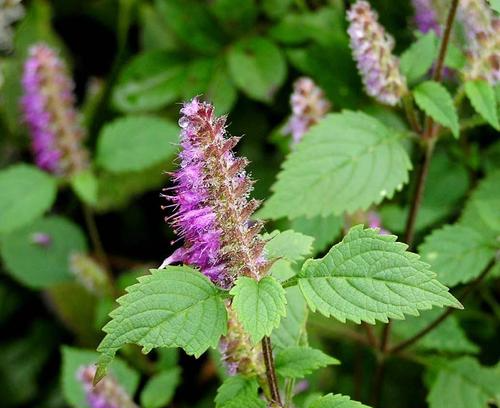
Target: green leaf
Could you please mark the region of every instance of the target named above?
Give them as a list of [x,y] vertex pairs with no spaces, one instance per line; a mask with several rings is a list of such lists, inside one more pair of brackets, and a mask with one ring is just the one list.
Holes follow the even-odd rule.
[[274,328],[278,327],[281,317],[285,317],[286,311],[286,304],[285,291],[273,276],[267,276],[259,281],[246,277],[239,277],[234,286],[229,293],[234,296],[232,305],[237,315],[238,319],[250,336],[255,344],[265,336],[269,336]]
[[308,408],[369,408],[368,406],[364,405],[359,402],[351,400],[350,397],[337,394],[329,394],[315,400]]
[[[457,317],[453,315],[451,315],[434,329],[419,340],[414,347],[420,350],[427,350],[451,353],[477,353],[480,349],[468,339],[464,331],[460,326]],[[393,330],[395,337],[402,341],[412,337],[424,329],[441,315],[442,311],[438,309],[434,309],[423,312],[419,317],[407,317],[406,320],[394,322],[393,326]]]
[[340,361],[327,355],[320,350],[307,347],[291,347],[279,351],[276,355],[275,363],[277,373],[286,378],[303,378],[307,375],[320,368],[330,365],[335,365],[340,364]]
[[256,0],[240,0],[236,8],[233,0],[215,0],[209,5],[210,9],[227,32],[238,34],[238,33],[242,33],[252,28],[255,23],[256,18],[258,14],[258,10]]
[[488,408],[490,400],[495,405],[500,403],[498,384],[500,384],[500,370],[493,368],[481,366],[476,360],[470,357],[463,357],[456,360],[447,360],[441,359],[436,361],[435,367],[438,371],[437,375],[430,387],[430,392],[427,397],[430,408],[446,408],[450,407],[459,408]]
[[474,81],[469,81],[465,83],[465,92],[475,110],[492,126],[499,131],[500,127],[497,110],[497,104],[494,90],[488,82],[483,80],[478,80]]
[[402,73],[406,76],[408,83],[413,83],[427,73],[432,65],[436,54],[437,46],[437,38],[434,32],[432,30],[421,37],[414,43],[401,55],[400,66]]
[[124,112],[138,112],[158,109],[177,100],[180,96],[185,74],[185,62],[183,58],[175,53],[156,50],[137,55],[125,66],[120,74],[112,94],[112,100],[117,109]]
[[491,8],[498,13],[500,13],[500,0],[488,0]]
[[387,322],[388,318],[403,319],[405,314],[418,315],[418,311],[429,309],[435,306],[447,306],[462,308],[461,304],[449,293],[447,288],[435,279],[435,274],[429,270],[429,265],[420,261],[418,255],[406,251],[407,245],[395,241],[397,237],[390,235],[380,235],[377,230],[354,226],[340,243],[332,247],[326,256],[320,259],[306,261],[299,275],[299,286],[309,306],[313,312],[317,310],[326,316],[332,316],[344,323],[348,319],[358,323],[362,321],[374,324],[376,320]]
[[459,127],[458,116],[451,96],[444,86],[434,81],[427,81],[418,85],[414,90],[414,97],[417,104],[422,110],[440,124],[451,129],[454,136],[457,138],[459,137]]
[[269,103],[273,100],[275,94],[286,78],[287,72],[287,67],[284,56],[281,51],[274,43],[267,39],[262,37],[245,38],[238,42],[229,50],[228,59],[229,71],[233,80],[237,87],[250,97],[256,100]]
[[98,201],[98,180],[96,176],[92,171],[93,170],[88,169],[77,173],[70,180],[71,186],[79,198],[84,202],[92,206],[97,205]]
[[177,387],[180,381],[180,370],[178,367],[163,371],[151,377],[145,385],[140,395],[141,408],[160,408],[168,405],[171,401],[174,395],[176,387]]
[[460,283],[466,283],[478,277],[495,255],[495,242],[491,242],[480,232],[472,228],[458,224],[445,226],[429,235],[419,249],[423,261],[427,262],[432,265],[432,270],[437,273],[439,281],[448,286],[454,286]]
[[346,211],[351,213],[361,209],[367,209],[370,205],[379,203],[386,197],[391,198],[396,190],[408,181],[408,171],[411,167],[410,161],[399,141],[399,135],[386,127],[379,121],[363,113],[346,111],[329,115],[309,131],[286,160],[276,182],[272,188],[274,192],[258,215],[275,219],[286,216],[292,219],[303,216],[312,217],[320,215],[324,217]]
[[170,267],[159,270],[151,270],[151,274],[138,278],[138,283],[127,288],[128,293],[117,300],[120,306],[109,315],[113,318],[102,330],[107,333],[97,350],[102,353],[99,363],[99,377],[103,374],[119,348],[128,343],[134,343],[143,347],[143,352],[147,352],[156,347],[181,347],[189,354],[198,357],[210,347],[216,346],[221,335],[225,334],[227,327],[227,316],[225,306],[217,288],[200,272],[187,267]]
[[56,184],[55,179],[33,166],[29,166],[24,164],[17,164],[0,171],[0,215],[0,233],[6,233],[28,224],[40,216],[51,207],[55,200],[56,196]]
[[[82,384],[77,378],[77,373],[80,367],[95,364],[100,355],[94,351],[63,346],[61,350],[62,356],[62,390],[66,401],[72,408],[89,408],[86,398],[86,394]],[[133,396],[139,385],[139,374],[122,361],[117,358],[110,366],[110,373],[120,385],[125,390],[129,396]]]
[[308,315],[308,309],[305,300],[297,286],[286,288],[286,316],[281,321],[279,326],[273,331],[271,336],[273,347],[275,350],[302,345],[307,343],[307,337],[306,326]]
[[313,253],[315,254],[326,249],[328,245],[332,243],[340,234],[343,222],[341,217],[333,215],[326,217],[316,216],[318,217],[308,218],[304,217],[296,218],[291,222],[291,228],[296,231],[309,236],[314,237],[313,248]]
[[268,241],[265,248],[267,258],[270,259],[282,258],[293,262],[302,260],[312,252],[312,246],[314,238],[308,236],[291,230],[287,230],[282,232],[276,230],[268,234],[264,234],[263,239]]
[[233,376],[225,380],[218,390],[215,399],[215,408],[239,408],[243,407],[248,408],[265,408],[266,406],[265,402],[259,398],[257,393],[258,385],[256,378],[246,378],[239,376]]
[[[87,249],[85,237],[79,227],[68,219],[56,216],[39,219],[32,224],[2,237],[0,251],[7,270],[16,280],[31,288],[46,288],[58,283],[65,282],[73,279],[69,266],[69,256],[75,252],[85,253]],[[47,244],[36,243],[38,234],[46,235],[49,240]]]
[[178,126],[166,120],[150,116],[128,116],[116,120],[106,125],[100,133],[97,148],[97,162],[110,172],[124,172],[144,170],[164,161],[175,154],[177,148],[179,130]]

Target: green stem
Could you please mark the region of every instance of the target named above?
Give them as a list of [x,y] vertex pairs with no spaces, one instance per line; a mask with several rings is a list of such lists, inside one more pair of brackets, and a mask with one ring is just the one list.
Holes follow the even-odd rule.
[[112,277],[110,274],[110,264],[103,246],[94,216],[92,209],[86,204],[82,202],[82,208],[88,232],[95,252],[98,259],[100,263],[104,266],[110,280],[112,282]]

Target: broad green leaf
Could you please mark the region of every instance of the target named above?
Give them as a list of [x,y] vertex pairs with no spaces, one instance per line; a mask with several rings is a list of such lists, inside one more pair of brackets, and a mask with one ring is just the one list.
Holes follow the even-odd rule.
[[500,0],[488,0],[491,8],[498,13],[500,13]]
[[151,377],[145,385],[140,395],[141,408],[159,408],[167,406],[171,401],[174,395],[175,390],[180,381],[180,369],[176,367],[161,372]]
[[276,182],[272,188],[274,193],[266,203],[258,215],[275,219],[287,216],[292,219],[303,216],[310,217],[321,216],[326,217],[332,214],[340,214],[345,211],[352,213],[360,209],[367,209],[370,205],[380,203],[385,197],[389,198],[408,181],[408,172],[411,167],[410,161],[399,141],[398,133],[389,129],[376,119],[359,112],[346,111],[329,115],[309,131],[286,160]]
[[302,260],[312,252],[312,246],[314,238],[292,230],[288,230],[280,232],[276,230],[268,234],[264,234],[263,238],[268,241],[265,248],[267,258],[270,259],[282,258],[293,262]]
[[22,164],[17,164],[0,171],[0,217],[0,233],[6,233],[28,224],[40,216],[51,207],[56,197],[56,183],[54,178],[33,166]]
[[435,306],[447,306],[462,308],[461,304],[449,293],[447,288],[435,279],[435,274],[429,270],[429,265],[419,260],[419,255],[406,251],[407,245],[395,241],[397,237],[390,235],[380,235],[377,230],[354,226],[340,243],[336,245],[322,259],[306,261],[298,277],[299,286],[311,310],[318,311],[326,316],[332,316],[344,323],[348,319],[358,324],[362,321],[374,324],[376,320],[387,322],[388,318],[403,319],[405,314],[418,315],[418,311],[429,309]]
[[290,347],[279,351],[276,355],[275,362],[277,373],[286,378],[303,378],[307,375],[320,368],[330,365],[335,365],[340,364],[340,361],[327,355],[320,350],[307,347]]
[[421,37],[406,50],[401,56],[400,63],[400,67],[409,84],[414,82],[426,74],[432,66],[436,54],[437,46],[437,39],[435,34],[432,30]]
[[141,28],[141,49],[146,51],[162,49],[163,50],[175,50],[178,46],[175,37],[156,8],[148,3],[141,3],[139,9]]
[[281,317],[285,317],[286,311],[286,304],[285,291],[273,276],[267,276],[259,281],[246,277],[239,277],[234,286],[229,293],[234,296],[232,305],[237,315],[238,319],[250,336],[255,344],[265,336],[269,336],[274,328],[278,327]]
[[248,408],[265,408],[266,406],[265,402],[259,398],[257,391],[258,389],[258,384],[256,378],[246,378],[239,376],[234,376],[226,379],[223,384],[219,387],[215,401],[215,408],[239,408],[243,407]]
[[437,273],[439,281],[448,286],[454,286],[460,283],[466,283],[478,277],[490,261],[494,258],[496,250],[493,242],[485,237],[479,231],[459,224],[448,225],[438,230],[434,230],[432,234],[427,237],[425,241],[419,248],[419,252],[422,256],[422,260],[428,263],[432,266],[432,270]]
[[225,334],[227,327],[227,316],[225,306],[217,288],[200,272],[187,267],[169,267],[161,270],[151,270],[151,274],[138,278],[138,283],[128,288],[128,293],[117,300],[120,306],[111,313],[112,320],[103,328],[106,335],[96,351],[102,353],[99,362],[99,378],[105,373],[106,367],[112,360],[119,348],[128,343],[134,343],[142,346],[145,354],[156,347],[181,347],[189,354],[198,357],[210,347],[215,347],[221,335]]
[[491,85],[487,82],[483,80],[478,80],[474,81],[469,81],[465,83],[465,92],[475,110],[492,126],[499,131],[500,127],[498,116],[497,102],[496,100],[495,93]]
[[[66,402],[73,408],[89,408],[86,398],[86,394],[82,384],[77,378],[77,373],[80,367],[96,364],[99,354],[94,351],[63,346],[61,350],[62,356],[62,364],[61,375],[62,389]],[[133,396],[139,384],[139,374],[122,361],[117,358],[110,366],[110,374],[130,396]]]
[[267,39],[262,37],[254,37],[241,40],[229,49],[228,59],[229,71],[232,79],[236,85],[240,89],[251,98],[260,101],[270,103],[273,99],[275,94],[286,78],[287,72],[287,67],[284,56],[281,51],[274,43]]
[[116,120],[106,125],[100,133],[97,148],[97,162],[108,171],[119,173],[144,170],[164,161],[175,154],[177,147],[179,130],[178,126],[166,120],[150,116],[128,116]]
[[237,7],[236,8],[233,0],[215,0],[209,4],[210,9],[227,32],[237,34],[247,31],[253,27],[258,14],[257,1],[255,0],[239,0]]
[[[1,240],[0,252],[7,270],[16,280],[31,288],[46,288],[58,283],[70,281],[73,277],[69,267],[69,256],[75,252],[85,253],[87,249],[85,237],[83,233],[77,225],[67,219],[56,216],[51,216],[39,219],[30,225],[6,235]],[[46,243],[37,241],[41,238],[41,240],[47,239]]]
[[447,360],[441,359],[435,362],[435,369],[439,371],[430,387],[430,391],[427,398],[430,408],[446,408],[450,407],[459,408],[487,408],[491,401],[495,406],[500,403],[499,389],[500,379],[500,370],[493,368],[481,366],[476,360],[470,357],[463,357],[456,360]]
[[359,402],[351,400],[350,397],[337,394],[329,394],[315,400],[308,408],[369,408],[368,406],[364,405]]
[[459,137],[459,127],[458,116],[451,96],[444,86],[434,81],[426,81],[415,88],[413,92],[416,103],[422,110],[440,124],[451,129],[454,136],[457,138]]
[[98,201],[98,180],[95,174],[89,169],[76,174],[70,179],[71,186],[79,198],[84,202],[92,206],[97,205]]
[[261,3],[261,7],[264,13],[269,17],[273,19],[276,18],[280,18],[287,15],[287,11],[293,3],[293,0],[263,0]]
[[[451,315],[433,330],[427,334],[416,343],[414,347],[420,350],[429,350],[441,352],[456,353],[477,353],[480,348],[468,339],[464,331],[460,326],[456,315]],[[439,317],[443,312],[437,308],[423,312],[419,317],[407,317],[406,320],[394,322],[393,327],[394,337],[402,341],[411,338],[425,328]]]
[[342,217],[333,215],[326,217],[317,216],[312,218],[301,217],[293,219],[290,225],[293,230],[309,236],[314,237],[313,248],[313,253],[315,254],[326,249],[340,234],[343,222]]
[[156,50],[137,55],[123,69],[113,90],[112,99],[115,107],[124,112],[138,112],[159,109],[166,105],[175,101],[180,97],[185,72],[185,62],[183,58],[175,53]]
[[285,348],[298,346],[307,343],[307,339],[306,326],[308,314],[308,309],[305,300],[297,286],[286,288],[286,299],[287,303],[286,310],[286,316],[282,318],[280,324],[272,333],[271,337],[274,349],[277,350]]

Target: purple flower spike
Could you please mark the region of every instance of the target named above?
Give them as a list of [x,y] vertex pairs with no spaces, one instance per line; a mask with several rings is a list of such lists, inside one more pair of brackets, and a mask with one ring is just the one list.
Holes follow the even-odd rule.
[[84,133],[78,122],[78,115],[74,108],[73,83],[67,74],[66,68],[55,51],[43,44],[38,44],[30,48],[29,56],[25,63],[22,82],[24,91],[22,105],[25,121],[29,128],[32,139],[32,148],[36,163],[41,168],[52,173],[65,176],[73,174],[86,168],[88,164],[87,152],[81,145]]
[[433,30],[438,36],[441,35],[441,28],[436,10],[434,7],[432,0],[412,0],[413,6],[415,10],[415,23],[419,31],[423,33]]
[[95,366],[81,366],[76,374],[77,379],[80,381],[85,392],[88,404],[92,408],[139,408],[131,399],[127,393],[117,382],[114,378],[108,375],[101,380],[97,385],[93,386],[93,380],[96,370]]
[[385,32],[384,28],[379,24],[377,13],[372,10],[369,3],[362,0],[358,0],[346,14],[350,24],[348,31],[351,48],[367,94],[373,97],[380,102],[389,105],[395,105],[407,91],[406,82],[399,69],[399,61],[392,53],[394,42],[393,38]]
[[174,187],[165,190],[164,196],[175,209],[175,214],[168,218],[176,233],[184,239],[184,245],[163,262],[162,267],[176,262],[180,262],[197,267],[214,282],[222,287],[230,287],[237,276],[244,275],[259,279],[267,270],[269,266],[263,255],[264,243],[259,236],[262,224],[249,219],[261,202],[254,199],[248,199],[253,183],[244,170],[248,163],[246,159],[236,157],[232,151],[240,138],[226,136],[225,117],[215,117],[213,105],[194,99],[183,105],[179,122],[181,129],[181,138],[180,167],[173,175]]
[[493,15],[488,5],[482,0],[462,0],[459,4],[457,15],[463,26],[468,41],[467,54],[468,63],[464,71],[466,79],[484,79],[494,86],[500,82],[500,19]]
[[295,81],[293,92],[290,98],[290,102],[292,109],[292,114],[286,126],[285,131],[286,134],[291,134],[293,139],[294,144],[298,143],[311,126],[317,123],[327,114],[331,107],[330,103],[326,98],[322,89],[317,86],[312,79],[306,77],[302,77]]

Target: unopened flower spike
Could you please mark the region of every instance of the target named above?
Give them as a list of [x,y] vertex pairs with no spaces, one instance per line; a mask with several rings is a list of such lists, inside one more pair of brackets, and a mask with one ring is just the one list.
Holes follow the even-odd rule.
[[394,105],[398,103],[403,95],[407,93],[406,81],[399,69],[399,59],[391,53],[394,47],[394,39],[386,33],[384,28],[378,21],[378,14],[372,10],[369,3],[362,0],[357,0],[346,14],[350,24],[348,30],[351,48],[367,94],[373,97],[380,102],[389,105]]
[[214,282],[223,288],[229,288],[237,277],[243,275],[259,280],[267,271],[270,265],[263,255],[264,243],[259,235],[262,226],[261,222],[249,219],[261,202],[249,198],[253,183],[245,171],[248,161],[244,158],[236,157],[232,150],[240,138],[226,136],[226,117],[215,117],[213,105],[195,98],[183,105],[179,122],[181,128],[180,147],[180,167],[173,175],[174,187],[165,190],[163,195],[174,209],[174,214],[168,218],[176,234],[184,239],[184,245],[165,260],[162,266],[177,262],[197,267]]
[[317,123],[327,114],[331,107],[330,103],[326,98],[322,89],[316,85],[312,79],[307,77],[301,77],[295,81],[290,99],[292,114],[286,125],[285,134],[291,134],[293,139],[294,144],[298,143],[311,126]]
[[98,296],[106,295],[112,293],[112,287],[105,269],[91,257],[86,254],[75,252],[70,255],[69,260],[69,268],[79,283],[87,289],[91,293]]
[[36,163],[39,167],[49,172],[63,176],[69,176],[82,170],[88,166],[88,155],[82,144],[84,133],[79,121],[78,114],[74,107],[75,99],[73,92],[74,85],[67,72],[65,65],[56,52],[45,44],[38,44],[30,47],[29,56],[25,63],[22,82],[24,93],[22,99],[22,105],[25,121],[29,128],[32,141],[32,148]]
[[24,16],[24,8],[21,3],[21,0],[0,0],[0,50],[9,51],[12,47],[13,31],[12,24]]
[[93,383],[93,379],[96,371],[96,367],[92,365],[82,366],[77,371],[76,376],[85,391],[87,402],[91,408],[139,408],[132,400],[125,390],[112,376],[108,375],[102,379],[99,383],[94,386]]
[[495,86],[500,80],[500,18],[494,15],[484,0],[462,0],[459,4],[457,15],[463,26],[468,43],[467,52],[467,64],[464,70],[465,77],[472,80],[479,79],[483,79]]

